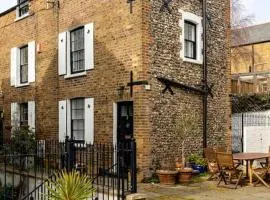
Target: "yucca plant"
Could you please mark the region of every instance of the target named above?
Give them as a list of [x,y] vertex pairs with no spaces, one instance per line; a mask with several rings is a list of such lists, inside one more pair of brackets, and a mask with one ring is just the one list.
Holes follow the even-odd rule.
[[48,199],[53,200],[84,200],[88,199],[94,194],[95,190],[92,184],[92,180],[85,174],[80,174],[79,172],[73,171],[71,172],[63,171],[56,174],[56,181],[52,181],[50,180],[47,185],[48,193],[49,191]]

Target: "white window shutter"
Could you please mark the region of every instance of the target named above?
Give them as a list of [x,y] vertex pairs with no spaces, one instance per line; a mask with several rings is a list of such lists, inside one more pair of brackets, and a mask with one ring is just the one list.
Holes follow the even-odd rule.
[[17,74],[18,58],[17,59],[18,53],[18,48],[15,47],[11,49],[11,59],[10,63],[11,61],[10,66],[10,82],[11,86],[16,86]]
[[94,142],[94,98],[86,98],[85,101],[85,142],[91,144],[95,143]]
[[34,133],[35,131],[35,102],[33,101],[29,101],[28,104],[28,125],[31,131],[32,130]]
[[63,32],[59,34],[58,43],[58,74],[61,75],[65,75],[66,73],[67,55],[66,57],[67,53],[67,50],[66,52],[67,48],[66,49],[67,41],[67,32]]
[[90,24],[85,25],[85,31],[84,35],[85,39],[85,68],[86,70],[93,69],[94,67],[94,23],[90,23]]
[[36,48],[35,41],[32,41],[28,43],[28,81],[29,83],[34,82],[35,82],[35,76],[36,60]]
[[65,127],[67,127],[66,123],[67,111],[66,100],[62,100],[64,101],[59,101],[59,141],[64,141],[67,134],[66,135],[67,128]]
[[20,108],[18,103],[11,103],[11,124],[13,131],[16,127],[17,129],[20,125]]

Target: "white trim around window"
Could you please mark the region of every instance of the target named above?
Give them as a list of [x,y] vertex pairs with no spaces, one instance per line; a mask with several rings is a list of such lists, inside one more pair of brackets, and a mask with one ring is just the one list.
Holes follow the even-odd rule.
[[[75,132],[79,132],[83,130],[83,138],[85,142],[89,144],[93,144],[94,142],[94,98],[77,98],[73,99],[68,99],[59,101],[59,141],[64,141],[66,137],[66,136],[71,137],[71,136],[76,138],[76,136]],[[78,101],[83,100],[83,104],[77,104],[77,105],[80,105],[79,109],[76,107],[76,104],[73,105],[72,104],[73,100]],[[81,115],[75,116],[76,113]],[[82,115],[81,111],[83,110],[83,115]],[[81,137],[77,139],[81,140]],[[83,118],[79,118],[82,117],[83,116]]]
[[[20,127],[21,123],[21,107],[22,103],[14,102],[12,102],[11,105],[11,122],[12,130],[14,130],[16,128]],[[35,111],[35,101],[28,101],[28,102],[23,103],[27,105],[27,120],[29,128],[34,132],[35,132],[35,120],[36,116]]]
[[[180,10],[178,11],[182,14],[182,18],[180,20],[179,24],[182,30],[182,32],[180,35],[180,41],[182,45],[182,47],[180,50],[180,58],[183,59],[184,62],[189,62],[197,64],[203,64],[203,42],[202,38],[203,30],[202,21],[202,17],[196,15],[192,13],[183,11],[184,10]],[[185,31],[184,29],[185,25],[185,21],[191,22],[192,23],[196,25],[196,59],[186,58],[185,55],[185,42],[184,38]]]
[[[74,29],[69,30],[61,33],[59,33],[58,42],[58,73],[61,77],[63,74],[65,79],[78,77],[86,75],[88,70],[94,69],[94,23],[90,23],[83,26],[80,26]],[[75,31],[80,31],[80,38],[75,38],[77,34],[72,37],[71,33]],[[76,42],[81,45],[79,49],[77,44],[74,48],[72,45]],[[74,60],[71,59],[74,53]],[[72,64],[77,64],[73,66],[75,68],[72,68]]]
[[[16,17],[15,21],[18,21],[27,17],[30,16],[29,13],[29,1],[26,1],[26,2],[19,6],[17,6],[16,11]],[[20,4],[20,2],[24,1],[22,0],[23,1],[18,0],[17,3]],[[25,9],[23,14],[22,12],[21,14],[22,10],[20,9]]]
[[[30,83],[35,82],[36,54],[36,48],[35,41],[32,41],[27,44],[19,47],[15,47],[11,49],[10,71],[10,82],[11,86],[18,87],[22,87],[30,85]],[[27,80],[25,81],[21,81],[22,74],[21,73],[21,64],[22,60],[25,60],[23,61],[27,63],[25,67],[27,68],[26,75]],[[26,56],[26,58],[21,60],[21,51],[22,47],[27,47],[27,51],[24,55]]]

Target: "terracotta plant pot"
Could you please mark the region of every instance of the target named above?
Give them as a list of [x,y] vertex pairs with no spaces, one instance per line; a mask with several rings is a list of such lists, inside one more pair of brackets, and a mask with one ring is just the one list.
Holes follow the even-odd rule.
[[190,181],[192,177],[192,172],[193,172],[192,168],[182,168],[184,169],[179,169],[178,181],[181,183],[186,183],[190,182]]
[[157,170],[156,172],[159,178],[160,183],[166,185],[172,185],[176,184],[176,177],[178,173],[177,171],[165,170]]

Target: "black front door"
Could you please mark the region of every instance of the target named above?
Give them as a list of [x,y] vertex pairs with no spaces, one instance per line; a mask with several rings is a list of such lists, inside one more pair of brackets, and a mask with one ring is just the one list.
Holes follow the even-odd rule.
[[129,151],[130,147],[131,140],[133,137],[133,102],[129,101],[125,102],[119,102],[117,108],[117,144],[121,151],[120,155],[118,155],[120,159],[124,165],[123,167],[127,169],[130,167],[131,160],[131,156]]
[[118,124],[117,129],[117,142],[122,144],[129,143],[130,141],[133,137],[133,102],[129,101],[125,102],[119,102],[118,105],[118,115],[117,120]]

